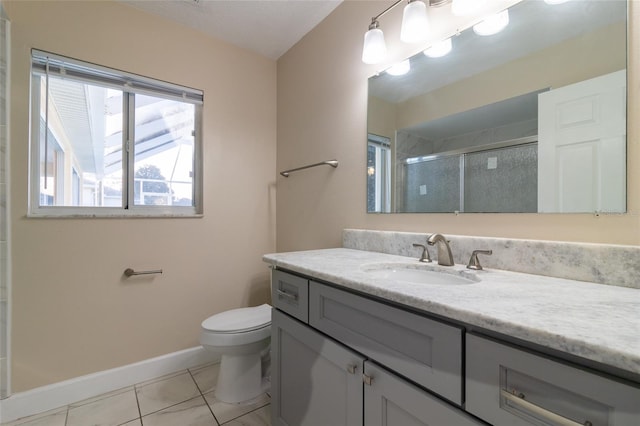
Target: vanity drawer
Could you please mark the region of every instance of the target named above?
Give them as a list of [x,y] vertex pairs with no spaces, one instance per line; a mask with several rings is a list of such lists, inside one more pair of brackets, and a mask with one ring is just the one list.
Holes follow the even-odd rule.
[[437,393],[459,406],[462,402],[462,329],[452,326],[344,291],[315,282],[310,280],[309,304],[309,323],[317,329],[414,382]]
[[491,423],[498,425],[590,425],[595,426],[640,425],[640,388],[605,377],[535,354],[468,333],[466,341],[466,410]]
[[272,302],[273,306],[280,310],[285,312],[297,319],[306,323],[308,322],[308,280],[279,270],[272,270]]

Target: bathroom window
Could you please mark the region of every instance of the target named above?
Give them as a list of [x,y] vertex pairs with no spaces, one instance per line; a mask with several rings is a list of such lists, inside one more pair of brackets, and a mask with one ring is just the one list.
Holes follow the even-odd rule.
[[202,213],[201,126],[203,91],[172,84],[40,51],[32,50],[31,120],[32,130],[30,216],[194,216]]

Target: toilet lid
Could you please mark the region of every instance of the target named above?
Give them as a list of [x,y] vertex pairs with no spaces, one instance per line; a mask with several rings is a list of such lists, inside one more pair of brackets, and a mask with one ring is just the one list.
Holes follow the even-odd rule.
[[271,305],[264,304],[259,306],[246,308],[240,308],[227,311],[211,316],[202,322],[202,327],[207,330],[221,333],[242,332],[247,332],[268,326],[271,322]]

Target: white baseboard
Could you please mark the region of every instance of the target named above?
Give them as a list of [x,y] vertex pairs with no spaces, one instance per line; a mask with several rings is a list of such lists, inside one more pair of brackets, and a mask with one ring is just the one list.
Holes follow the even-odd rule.
[[216,361],[216,356],[208,352],[202,347],[196,347],[172,353],[116,368],[95,373],[14,394],[0,402],[0,422],[6,422],[61,407],[96,396],[181,370]]

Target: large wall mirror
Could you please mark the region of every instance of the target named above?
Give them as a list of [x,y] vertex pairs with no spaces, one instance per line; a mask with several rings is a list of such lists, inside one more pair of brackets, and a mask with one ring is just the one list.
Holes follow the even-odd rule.
[[452,50],[444,56],[431,57],[421,53],[409,58],[410,71],[402,76],[383,72],[369,78],[368,117],[367,207],[369,212],[484,212],[621,213],[626,211],[626,115],[627,1],[572,0],[556,5],[539,0],[523,0],[508,9],[509,23],[501,32],[488,36],[479,35],[471,27],[452,37]]

